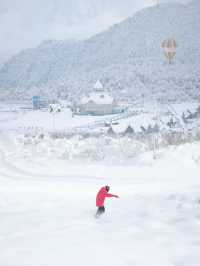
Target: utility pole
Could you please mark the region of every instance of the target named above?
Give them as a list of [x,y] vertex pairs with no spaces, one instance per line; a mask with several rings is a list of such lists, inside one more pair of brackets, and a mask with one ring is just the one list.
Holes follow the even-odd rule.
[[59,113],[60,111],[61,113],[61,106],[60,108],[59,104],[50,104],[49,107],[49,111],[52,115],[52,129],[54,133],[56,128],[55,127],[56,120],[55,122],[55,115]]
[[154,132],[153,133],[153,158],[154,160],[157,159],[159,148],[159,129],[160,131],[159,126],[160,116],[159,112],[160,112],[158,107],[158,103],[156,99],[155,106],[155,122],[158,128],[156,130],[158,131]]

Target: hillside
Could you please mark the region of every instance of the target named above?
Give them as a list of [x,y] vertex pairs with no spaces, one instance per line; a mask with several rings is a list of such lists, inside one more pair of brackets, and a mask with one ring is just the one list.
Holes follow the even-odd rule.
[[[200,69],[199,57],[200,55],[200,2],[197,0],[188,5],[174,4],[164,4],[159,7],[153,7],[142,10],[132,17],[119,24],[116,24],[107,31],[99,34],[85,41],[48,41],[43,43],[35,49],[31,49],[23,51],[11,59],[1,67],[0,74],[0,80],[1,94],[5,94],[5,87],[7,95],[12,91],[12,95],[21,93],[26,97],[35,93],[39,89],[41,93],[52,96],[52,94],[65,96],[70,95],[74,97],[90,89],[94,81],[100,78],[106,86],[110,90],[116,95],[121,98],[136,98],[145,96],[172,100],[199,97],[200,78],[197,76]],[[174,63],[170,66],[166,63],[161,46],[161,42],[165,39],[171,37],[175,38],[178,44],[177,53]]]

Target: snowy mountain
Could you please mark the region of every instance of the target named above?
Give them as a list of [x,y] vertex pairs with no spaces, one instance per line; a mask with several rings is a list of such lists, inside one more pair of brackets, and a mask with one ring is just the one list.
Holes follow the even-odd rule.
[[29,1],[19,0],[15,1],[11,0],[0,0],[0,44],[0,62],[5,62],[10,56],[15,54],[25,48],[30,48],[38,46],[43,40],[52,39],[60,40],[65,39],[83,39],[88,38],[108,28],[109,26],[121,21],[134,13],[138,10],[152,4],[149,0],[134,0],[125,0],[125,5],[123,0],[66,0],[35,0]]
[[[0,74],[0,81],[1,93],[5,93],[5,88],[9,88],[6,93],[17,91],[23,93],[24,96],[31,95],[39,89],[41,93],[47,94],[66,95],[71,95],[75,96],[91,89],[93,82],[100,78],[108,89],[120,98],[130,97],[134,98],[143,97],[158,98],[175,100],[176,98],[182,99],[186,97],[199,97],[200,78],[197,76],[200,69],[199,56],[200,58],[200,2],[197,0],[189,4],[185,5],[170,3],[144,9],[132,17],[119,24],[115,25],[108,30],[84,41],[48,41],[43,43],[35,49],[31,49],[25,50],[11,59],[1,67]],[[176,58],[172,66],[166,63],[161,46],[162,41],[168,38],[172,38],[176,39],[178,45]]]

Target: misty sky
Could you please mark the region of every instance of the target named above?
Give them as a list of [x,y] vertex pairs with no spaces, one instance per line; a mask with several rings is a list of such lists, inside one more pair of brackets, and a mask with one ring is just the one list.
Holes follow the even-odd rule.
[[[0,0],[0,63],[6,60],[12,55],[23,49],[36,46],[44,40],[51,39],[81,39],[86,38],[102,30],[106,29],[111,25],[120,21],[132,15],[138,10],[155,4],[158,0]],[[159,0],[162,2],[173,1],[186,3],[190,0]]]

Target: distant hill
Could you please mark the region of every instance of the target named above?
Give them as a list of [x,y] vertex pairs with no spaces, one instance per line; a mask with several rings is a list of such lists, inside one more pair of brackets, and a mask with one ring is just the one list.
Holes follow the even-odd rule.
[[[199,97],[200,79],[199,75],[200,67],[200,0],[196,0],[187,5],[175,4],[165,4],[144,9],[132,17],[119,24],[116,24],[107,31],[101,33],[85,41],[48,41],[43,43],[35,49],[31,49],[25,50],[13,57],[0,68],[0,82],[1,92],[7,87],[6,93],[14,91],[16,96],[18,92],[23,92],[23,96],[32,95],[39,89],[41,93],[52,95],[52,94],[65,96],[66,95],[76,96],[89,90],[97,79],[100,79],[111,92],[120,98],[134,98],[144,97],[168,99],[185,99],[185,97]],[[161,46],[162,41],[168,38],[175,38],[178,44],[177,53],[173,65],[167,65]]]

